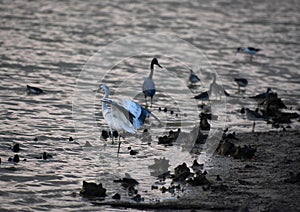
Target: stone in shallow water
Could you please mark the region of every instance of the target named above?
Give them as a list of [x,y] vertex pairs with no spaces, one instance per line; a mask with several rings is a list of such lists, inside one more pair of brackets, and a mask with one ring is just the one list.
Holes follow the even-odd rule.
[[167,145],[172,145],[172,143],[176,141],[181,131],[181,130],[179,127],[177,131],[170,130],[169,133],[169,135],[165,135],[158,138],[159,142],[158,140],[158,144]]
[[121,198],[120,194],[117,193],[113,195],[112,198],[113,199],[120,200]]
[[97,184],[92,182],[91,183],[84,181],[83,180],[83,185],[81,189],[80,194],[81,195],[85,197],[105,197],[106,195],[106,189],[102,187],[102,183]]
[[8,158],[9,163],[10,162],[13,162],[18,163],[20,160],[20,158],[18,154],[15,154],[13,158],[11,157]]
[[238,146],[234,144],[226,139],[226,140],[221,141],[216,151],[219,154],[225,156],[230,156],[234,158],[235,159],[252,159],[257,149],[250,146],[251,145],[246,145],[243,147]]
[[189,168],[187,167],[186,163],[182,163],[182,164],[177,166],[174,171],[175,171],[173,179],[173,181],[183,181],[188,177],[189,177],[191,173]]
[[20,151],[20,147],[19,143],[17,143],[13,145],[12,150],[14,152],[19,152]]

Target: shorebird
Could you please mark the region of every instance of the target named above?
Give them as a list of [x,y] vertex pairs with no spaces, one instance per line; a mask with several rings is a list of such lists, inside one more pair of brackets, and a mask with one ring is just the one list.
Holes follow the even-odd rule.
[[216,74],[212,74],[213,78],[213,79],[212,83],[211,83],[208,91],[203,92],[196,96],[194,96],[195,99],[199,99],[205,101],[209,100],[209,97],[211,97],[211,95],[221,96],[221,95],[225,94],[225,96],[230,96],[230,94],[220,85],[216,83]]
[[36,95],[43,93],[43,90],[37,87],[35,87],[27,85],[27,90],[29,94],[38,94]]
[[252,60],[253,55],[254,55],[258,52],[262,50],[260,49],[259,49],[251,47],[245,47],[247,48],[242,47],[238,47],[237,49],[237,53],[245,53],[250,55],[250,60]]
[[271,91],[271,88],[267,88],[267,91],[264,93],[259,94],[254,96],[249,97],[249,98],[254,99],[259,102],[265,100],[268,96]]
[[[122,104],[116,102],[109,98],[110,91],[108,86],[102,85],[100,88],[104,90],[105,94],[102,100],[102,110],[104,118],[109,126],[111,137],[113,143],[113,131],[115,130],[121,132],[128,132],[133,134],[137,132],[137,129],[141,128],[145,122],[145,119],[150,116],[154,117],[160,123],[159,119],[148,110],[144,108],[140,105],[132,100],[124,99]],[[119,154],[121,144],[120,139],[120,133],[119,136],[119,141],[118,152]],[[108,107],[110,104],[111,108]]]
[[238,93],[240,93],[240,87],[246,87],[248,84],[248,80],[243,78],[234,78],[234,81],[237,83],[238,87]]
[[193,83],[191,84],[196,83],[200,81],[200,78],[194,73],[192,69],[190,69],[190,73],[189,78],[190,83]]
[[250,108],[245,108],[245,112],[247,117],[247,119],[255,121],[256,120],[264,120],[264,118],[259,112],[258,107],[255,111],[248,109]]
[[146,104],[147,106],[147,97],[150,97],[151,99],[151,106],[152,108],[152,104],[153,96],[154,96],[156,91],[155,84],[153,79],[154,65],[158,65],[161,69],[163,67],[159,64],[157,59],[155,58],[153,58],[151,62],[150,69],[150,73],[148,77],[144,80],[142,87],[143,92],[145,97]]

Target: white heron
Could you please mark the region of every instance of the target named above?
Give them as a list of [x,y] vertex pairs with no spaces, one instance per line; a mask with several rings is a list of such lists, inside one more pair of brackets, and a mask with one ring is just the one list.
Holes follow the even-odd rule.
[[[105,94],[102,101],[102,108],[103,116],[107,123],[110,130],[112,136],[113,134],[113,130],[116,130],[120,132],[128,132],[133,134],[137,132],[137,129],[141,128],[145,122],[145,119],[151,115],[153,117],[159,122],[161,121],[148,110],[142,107],[142,106],[131,100],[125,99],[123,100],[122,104],[116,102],[109,98],[110,91],[108,86],[102,85],[100,88],[104,90]],[[121,141],[120,143],[120,133],[119,135],[119,140],[118,153],[119,153]],[[109,109],[108,105],[112,106]],[[113,135],[112,137],[112,143],[113,141]]]
[[151,62],[150,68],[150,72],[149,76],[145,79],[143,83],[142,88],[145,97],[146,105],[147,103],[147,97],[150,97],[151,99],[151,106],[152,108],[152,104],[153,96],[154,96],[156,91],[155,86],[154,79],[153,81],[154,65],[160,66],[158,67],[162,68],[162,67],[158,62],[157,58],[153,58]]

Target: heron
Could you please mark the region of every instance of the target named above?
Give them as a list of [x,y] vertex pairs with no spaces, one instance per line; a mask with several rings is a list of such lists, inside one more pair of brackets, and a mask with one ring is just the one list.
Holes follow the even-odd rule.
[[[102,108],[103,116],[109,127],[111,134],[112,142],[114,142],[113,137],[113,131],[115,130],[121,132],[126,132],[134,134],[143,126],[147,117],[151,116],[160,123],[160,121],[157,117],[148,110],[144,108],[140,105],[132,100],[126,99],[125,98],[121,104],[109,98],[110,90],[107,85],[101,85],[100,88],[106,92],[102,100]],[[121,144],[120,137],[121,136],[119,133],[119,139],[118,152],[119,154]],[[110,104],[110,108],[108,107]]]
[[190,69],[189,81],[193,84],[194,83],[196,83],[200,81],[200,78],[194,73],[192,69]]
[[252,59],[253,55],[254,55],[258,52],[262,50],[260,49],[259,49],[252,47],[245,47],[247,48],[242,47],[238,47],[237,49],[237,53],[245,53],[250,55],[250,59],[252,62]]
[[152,106],[153,96],[154,96],[156,91],[155,86],[154,79],[153,81],[154,65],[160,66],[158,67],[162,68],[162,67],[158,62],[157,58],[153,58],[151,62],[150,69],[150,73],[148,77],[144,80],[142,87],[143,92],[145,97],[146,104],[147,106],[147,97],[150,97],[151,99],[151,108]]

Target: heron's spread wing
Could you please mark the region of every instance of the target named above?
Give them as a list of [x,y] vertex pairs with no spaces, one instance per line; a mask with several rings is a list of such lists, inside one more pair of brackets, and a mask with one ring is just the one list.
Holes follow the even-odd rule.
[[106,98],[102,100],[102,101],[111,105],[112,105],[112,107],[122,114],[132,125],[133,123],[133,121],[135,117],[135,115],[130,111],[121,105],[119,105],[119,104],[115,102],[110,99],[106,99]]
[[146,118],[150,115],[154,117],[159,123],[161,121],[148,110],[144,108],[140,105],[133,101],[126,99],[124,99],[123,102],[125,108],[132,113],[135,117],[134,116],[134,121],[133,123],[136,129],[137,129],[141,128],[144,123]]

